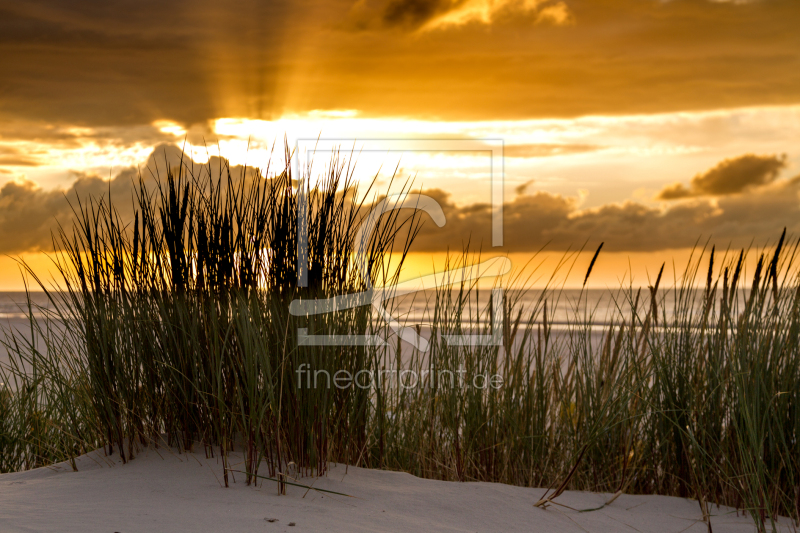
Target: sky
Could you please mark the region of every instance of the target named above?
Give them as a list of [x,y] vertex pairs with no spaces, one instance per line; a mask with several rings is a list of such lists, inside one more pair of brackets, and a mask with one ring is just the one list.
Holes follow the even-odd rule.
[[[129,199],[131,178],[184,150],[197,164],[222,155],[234,165],[280,169],[283,142],[336,138],[356,162],[358,179],[389,188],[392,174],[439,201],[448,220],[442,229],[427,223],[414,246],[413,259],[423,270],[468,241],[485,254],[510,254],[518,265],[535,256],[557,263],[562,255],[582,248],[580,271],[600,242],[605,242],[594,283],[614,286],[631,270],[640,284],[664,262],[685,261],[696,243],[724,249],[774,244],[785,226],[790,235],[800,236],[800,2],[793,0],[343,0],[300,2],[122,1],[0,2],[0,255],[0,289],[20,288],[19,257],[46,270],[53,227],[70,224],[71,209],[64,196],[112,193]],[[503,247],[491,247],[491,160],[483,150],[426,152],[424,142],[432,139],[501,142],[503,166]],[[365,151],[369,139],[420,141],[420,149]]]

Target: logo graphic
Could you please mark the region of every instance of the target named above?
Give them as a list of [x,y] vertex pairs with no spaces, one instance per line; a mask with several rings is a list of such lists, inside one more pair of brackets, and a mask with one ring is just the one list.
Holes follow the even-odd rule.
[[[417,278],[378,289],[372,287],[366,262],[366,246],[381,216],[389,211],[406,208],[421,210],[428,214],[437,226],[442,227],[446,224],[446,217],[439,203],[429,196],[418,194],[389,195],[372,208],[356,234],[355,241],[358,245],[356,268],[360,271],[367,290],[359,293],[340,295],[327,299],[305,300],[297,299],[291,302],[289,310],[292,315],[305,316],[325,314],[370,304],[398,336],[422,352],[428,351],[428,342],[412,328],[402,326],[386,309],[383,302],[400,296],[421,291],[427,286],[444,287],[480,278],[497,277],[507,274],[512,265],[507,257],[495,257],[483,262]],[[299,287],[308,286],[308,201],[300,161],[304,160],[309,169],[312,155],[336,151],[347,143],[359,146],[359,152],[472,152],[486,154],[490,160],[490,173],[492,220],[492,247],[503,246],[503,144],[501,140],[375,140],[359,141],[344,139],[297,140],[292,174],[301,178],[298,187],[297,269]],[[445,341],[454,346],[497,346],[501,344],[504,307],[502,289],[492,289],[491,335],[443,335]],[[299,345],[385,345],[387,341],[378,335],[309,335],[306,328],[298,328],[298,341]]]

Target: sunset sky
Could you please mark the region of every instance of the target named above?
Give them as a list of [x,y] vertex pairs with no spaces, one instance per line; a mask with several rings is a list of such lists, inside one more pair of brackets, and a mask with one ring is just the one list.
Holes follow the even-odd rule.
[[[774,244],[783,228],[800,237],[800,8],[798,0],[374,0],[309,2],[203,1],[0,2],[0,255],[0,290],[19,288],[21,279],[13,258],[20,256],[45,269],[51,229],[72,216],[64,193],[130,195],[130,180],[137,173],[185,150],[198,163],[220,154],[235,165],[277,168],[284,136],[292,147],[297,139],[342,139],[343,150],[354,149],[360,180],[378,176],[384,186],[394,171],[440,201],[449,222],[442,229],[428,223],[414,248],[421,265],[470,239],[488,254],[507,254],[518,264],[544,246],[552,258],[585,245],[591,251],[605,241],[595,285],[616,285],[630,266],[640,284],[665,261],[685,260],[692,245],[708,241],[721,249]],[[504,247],[490,248],[488,162],[484,153],[359,153],[359,139],[492,139],[504,142]]]

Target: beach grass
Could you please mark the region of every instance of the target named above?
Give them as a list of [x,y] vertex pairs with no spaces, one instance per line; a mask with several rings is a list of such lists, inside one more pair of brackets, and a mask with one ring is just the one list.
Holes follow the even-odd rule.
[[[153,184],[142,178],[135,185],[135,221],[126,223],[106,198],[74,199],[75,225],[56,234],[54,260],[62,279],[55,288],[27,273],[49,295],[50,307],[30,312],[30,334],[4,332],[11,362],[0,374],[0,472],[33,468],[72,458],[101,446],[128,462],[145,446],[197,447],[221,458],[225,485],[229,483],[227,456],[232,449],[244,452],[247,484],[261,477],[285,480],[290,464],[299,476],[324,475],[330,462],[406,471],[422,477],[459,481],[487,481],[552,488],[534,505],[547,506],[565,489],[683,496],[696,499],[706,518],[713,504],[731,505],[750,514],[760,531],[780,514],[800,521],[800,285],[796,243],[781,236],[779,244],[760,254],[755,272],[745,275],[746,250],[722,253],[703,247],[670,285],[660,272],[647,288],[623,287],[609,294],[618,311],[599,318],[582,291],[566,324],[553,324],[555,308],[564,296],[554,272],[551,283],[523,308],[524,279],[492,292],[466,281],[435,289],[425,321],[426,352],[402,344],[396,332],[364,306],[327,314],[296,316],[289,313],[289,302],[354,293],[396,282],[401,263],[423,221],[415,211],[399,210],[384,214],[364,249],[365,262],[356,261],[356,232],[367,215],[366,193],[357,194],[348,162],[335,156],[315,187],[308,187],[308,287],[298,287],[297,239],[298,185],[288,168],[271,177],[181,164]],[[419,377],[416,386],[386,380],[369,387],[308,386],[313,373],[412,371]],[[297,338],[300,327],[315,335],[381,334],[387,344],[307,346]],[[448,335],[490,333],[500,294],[503,312],[501,342],[481,347],[446,341]],[[451,257],[451,267],[467,268],[480,257],[467,250]],[[478,376],[498,376],[498,386],[475,386]]]

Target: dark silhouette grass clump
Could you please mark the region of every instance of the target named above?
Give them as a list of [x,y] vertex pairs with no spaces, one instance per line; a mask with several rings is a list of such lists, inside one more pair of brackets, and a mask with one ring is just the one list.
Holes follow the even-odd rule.
[[[75,201],[76,225],[56,236],[56,259],[62,278],[43,319],[31,318],[31,341],[13,330],[5,335],[12,362],[0,375],[0,472],[32,468],[71,458],[100,446],[130,461],[143,446],[203,447],[208,454],[220,454],[228,484],[227,454],[235,447],[244,452],[247,483],[262,477],[285,480],[287,464],[302,475],[323,475],[330,461],[407,471],[425,477],[459,481],[480,480],[552,488],[536,505],[547,506],[565,489],[675,495],[696,498],[707,520],[712,520],[714,503],[748,510],[761,531],[779,514],[800,520],[800,284],[796,248],[783,237],[769,254],[761,254],[753,276],[744,275],[745,252],[720,256],[713,249],[700,252],[668,290],[661,274],[645,292],[627,286],[609,294],[618,309],[600,325],[582,290],[567,325],[553,325],[554,307],[564,294],[555,287],[539,293],[532,307],[521,307],[523,288],[505,290],[502,341],[499,346],[455,346],[444,336],[490,328],[492,307],[469,282],[436,289],[426,322],[431,345],[426,353],[406,347],[365,306],[326,315],[293,316],[287,311],[293,298],[322,298],[368,289],[354,261],[355,235],[369,207],[358,202],[346,165],[335,157],[318,187],[308,189],[308,287],[297,288],[297,189],[288,170],[273,177],[177,167],[154,186],[141,179],[135,188],[135,220],[127,225],[105,199]],[[370,283],[380,286],[397,279],[397,270],[387,270],[391,253],[403,260],[421,223],[413,211],[394,211],[382,217],[365,250]],[[424,377],[417,387],[308,387],[297,370],[300,366],[329,373],[411,368]],[[358,346],[300,346],[297,328],[316,334],[382,333],[390,344]],[[474,387],[474,375],[502,375],[501,387]],[[442,370],[466,378],[455,384],[434,379]],[[473,258],[466,253],[452,264],[466,268]],[[599,343],[592,341],[592,330],[603,329]]]

